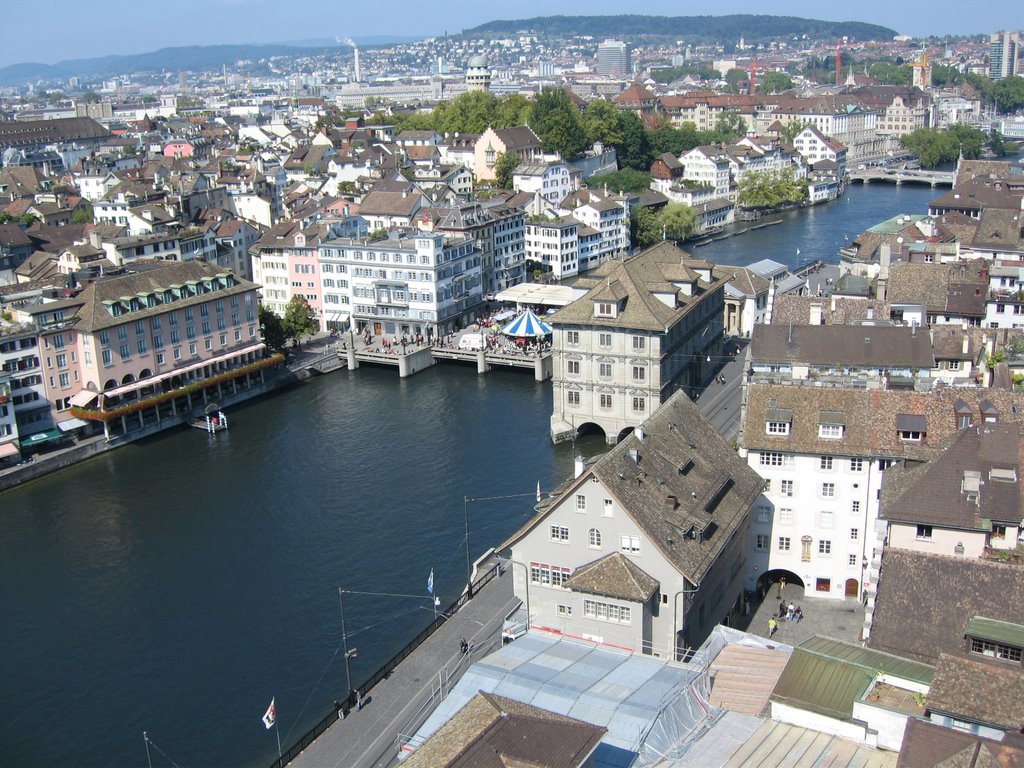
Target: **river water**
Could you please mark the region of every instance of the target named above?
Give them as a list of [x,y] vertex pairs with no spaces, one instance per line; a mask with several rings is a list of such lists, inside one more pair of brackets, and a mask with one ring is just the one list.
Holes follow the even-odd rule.
[[[274,696],[284,747],[315,723],[345,691],[337,588],[414,597],[348,596],[344,602],[351,646],[359,648],[351,673],[356,685],[405,644],[432,617],[425,586],[432,567],[437,590],[445,604],[459,595],[465,581],[464,497],[511,497],[469,503],[473,558],[513,533],[530,516],[536,483],[550,489],[572,473],[571,445],[550,445],[551,385],[532,381],[532,373],[498,371],[479,377],[474,369],[441,365],[401,381],[393,368],[339,372],[231,410],[231,430],[214,436],[185,428],[124,448],[0,496],[3,531],[0,541],[0,765],[67,766],[145,765],[144,730],[152,741],[153,766],[266,766],[276,755],[276,740],[260,719]],[[872,224],[900,213],[922,213],[939,191],[923,187],[854,186],[836,203],[783,215],[784,223],[693,249],[702,258],[741,266],[768,257],[792,266],[818,257],[835,262],[838,246]],[[600,438],[588,437],[579,450],[591,455],[604,449]]]

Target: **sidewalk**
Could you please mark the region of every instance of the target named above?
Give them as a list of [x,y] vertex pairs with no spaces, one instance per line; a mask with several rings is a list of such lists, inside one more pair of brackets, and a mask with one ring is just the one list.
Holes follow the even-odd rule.
[[[385,679],[370,691],[363,693],[365,704],[361,710],[354,710],[331,726],[289,764],[298,768],[382,768],[396,763],[399,734],[411,735],[428,713],[423,707],[437,692],[442,680],[446,694],[469,664],[461,663],[460,638],[468,639],[471,647],[468,662],[476,661],[500,645],[503,618],[519,603],[513,596],[511,572],[506,568],[504,575],[493,579],[407,658]],[[479,566],[482,573],[496,561],[493,556]]]

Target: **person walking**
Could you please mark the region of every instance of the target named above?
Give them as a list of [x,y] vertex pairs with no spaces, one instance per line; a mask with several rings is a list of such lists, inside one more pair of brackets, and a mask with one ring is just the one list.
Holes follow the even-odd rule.
[[784,576],[779,579],[778,585],[778,593],[777,598],[781,599],[783,595],[784,589],[786,585],[786,580]]
[[786,605],[784,601],[780,601],[779,606],[778,612],[778,616],[780,619],[785,616],[786,612]]
[[777,631],[778,623],[773,615],[768,621],[769,639],[773,638]]
[[787,621],[791,621],[794,619],[795,615],[796,608],[794,604],[790,603],[787,608],[786,617]]

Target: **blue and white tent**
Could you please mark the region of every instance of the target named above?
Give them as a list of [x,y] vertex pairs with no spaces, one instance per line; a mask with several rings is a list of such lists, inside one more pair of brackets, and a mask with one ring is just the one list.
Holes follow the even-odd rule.
[[538,318],[532,311],[528,309],[518,317],[502,328],[501,332],[505,335],[513,337],[541,337],[552,333],[552,327]]

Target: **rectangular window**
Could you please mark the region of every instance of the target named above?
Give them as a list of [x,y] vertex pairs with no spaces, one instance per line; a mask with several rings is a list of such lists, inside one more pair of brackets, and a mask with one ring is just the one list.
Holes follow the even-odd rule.
[[580,406],[580,391],[569,390],[567,393],[567,401],[568,405],[573,406]]
[[603,348],[610,348],[612,345],[612,334],[608,333],[599,333],[599,346]]
[[782,421],[768,421],[766,424],[766,433],[774,435],[789,435],[790,431],[790,423]]
[[820,464],[819,466],[820,470],[833,470],[833,457],[829,456],[820,456]]
[[606,517],[613,517],[613,503],[611,499],[604,499],[603,510],[603,515]]
[[612,374],[612,363],[599,363],[599,376],[602,378],[611,378]]
[[835,483],[827,482],[821,484],[821,493],[822,497],[827,498],[831,498],[835,496]]
[[578,345],[580,336],[578,331],[566,331],[566,340],[567,344],[574,346]]
[[759,461],[762,466],[792,466],[792,456],[783,454],[779,452],[761,452]]
[[850,528],[850,541],[859,541],[859,528]]
[[610,409],[612,406],[612,395],[608,394],[601,394],[599,399],[600,407],[604,409]]
[[122,344],[120,347],[120,355],[122,360],[128,360],[130,357],[130,349],[128,344]]
[[579,512],[585,512],[587,508],[587,503],[586,496],[582,494],[577,494],[575,498],[576,500],[576,510]]
[[191,307],[186,307],[184,310],[184,318],[186,322],[193,322],[193,311]]
[[561,616],[572,617],[572,606],[559,604],[557,607],[557,614]]
[[641,366],[632,366],[632,372],[633,380],[636,381],[641,382],[645,381],[646,377],[646,369]]
[[850,471],[858,473],[863,471],[863,458],[850,458]]
[[137,347],[139,355],[145,355],[147,352],[147,343],[145,338],[141,338],[137,340]]
[[780,495],[787,497],[792,497],[794,494],[794,480],[782,480],[780,483]]
[[640,553],[640,538],[637,536],[632,536],[624,535],[620,537],[620,552],[627,554],[632,554],[636,555]]
[[68,373],[59,373],[59,382],[61,387],[64,388],[70,386],[70,377]]
[[570,375],[579,375],[580,371],[580,362],[578,361],[570,360],[566,362],[567,372]]
[[857,554],[850,554],[848,557],[848,566],[854,567],[857,566]]
[[203,335],[209,335],[211,332],[211,327],[209,321],[202,321],[201,326]]
[[821,556],[830,556],[831,552],[831,540],[819,540],[818,545],[818,554]]
[[209,313],[208,303],[203,303],[200,307],[200,313],[201,317],[208,317]]
[[636,413],[643,413],[646,408],[646,399],[642,397],[632,397],[632,410]]
[[831,528],[833,525],[834,516],[832,511],[822,511],[819,513],[820,519],[820,527],[825,528]]
[[549,540],[553,542],[564,543],[569,543],[569,530],[567,526],[551,525],[549,531]]
[[196,338],[196,334],[195,330],[193,326],[188,326],[186,329],[186,336],[189,340],[193,340]]
[[782,552],[789,552],[791,549],[791,537],[780,536],[778,539],[778,550]]
[[792,524],[793,520],[793,512],[792,508],[778,508],[778,519],[780,524]]
[[851,504],[851,514],[859,514],[861,509],[861,501],[853,501]]
[[635,350],[645,350],[645,337],[633,336],[632,339],[632,348]]
[[176,327],[178,324],[177,313],[173,312],[168,315],[168,322],[170,327]]
[[755,540],[755,549],[758,551],[767,551],[769,544],[770,539],[769,535],[765,534],[757,534]]
[[916,540],[930,541],[932,538],[933,530],[931,525],[916,525]]
[[101,354],[102,362],[104,366],[108,366],[112,364],[112,357],[110,349],[102,349]]
[[759,506],[757,510],[756,517],[757,523],[769,523],[771,520],[771,511],[770,507],[764,506]]
[[99,333],[99,338],[101,345],[105,346],[109,344],[109,336],[108,331],[102,329]]
[[825,439],[841,439],[843,435],[843,426],[834,424],[819,424],[819,437]]
[[589,600],[584,600],[584,617],[617,623],[630,624],[630,608],[625,606],[619,606],[599,601]]

